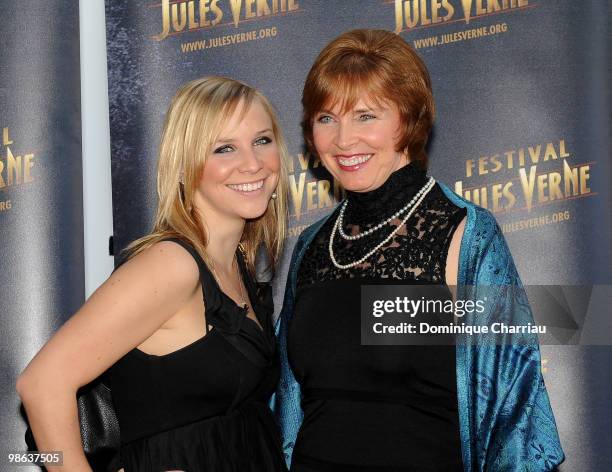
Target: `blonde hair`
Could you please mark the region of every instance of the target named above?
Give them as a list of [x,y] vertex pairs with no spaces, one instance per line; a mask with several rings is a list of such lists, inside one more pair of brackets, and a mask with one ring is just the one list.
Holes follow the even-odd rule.
[[210,266],[212,262],[206,251],[208,239],[202,217],[193,204],[195,195],[207,157],[225,125],[240,105],[240,114],[245,115],[254,101],[261,104],[270,117],[275,141],[278,148],[281,162],[276,199],[271,199],[265,212],[261,217],[247,221],[241,239],[249,271],[255,275],[255,262],[258,250],[262,244],[266,250],[269,268],[273,270],[280,256],[286,231],[287,197],[287,169],[288,153],[276,115],[270,102],[257,90],[241,82],[229,78],[210,76],[194,80],[182,86],[173,98],[167,112],[160,145],[157,174],[158,205],[154,225],[151,233],[133,242],[126,248],[127,258],[131,258],[156,243],[168,237],[176,237],[189,242]]

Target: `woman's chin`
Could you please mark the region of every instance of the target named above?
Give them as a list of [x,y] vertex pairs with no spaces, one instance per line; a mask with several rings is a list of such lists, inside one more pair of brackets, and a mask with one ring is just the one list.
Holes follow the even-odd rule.
[[268,207],[268,200],[257,202],[254,201],[246,203],[236,210],[236,213],[242,218],[246,220],[253,220],[258,218],[262,216],[266,211]]
[[345,190],[353,192],[367,192],[373,190],[379,186],[374,181],[374,179],[364,178],[356,178],[352,176],[343,179],[339,179],[341,185]]

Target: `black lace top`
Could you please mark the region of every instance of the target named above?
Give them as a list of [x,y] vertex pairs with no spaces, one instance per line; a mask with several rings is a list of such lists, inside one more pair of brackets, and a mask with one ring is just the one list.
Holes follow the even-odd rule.
[[[298,274],[295,310],[289,327],[288,346],[289,361],[302,390],[303,421],[293,453],[292,472],[335,471],[462,471],[456,392],[455,349],[454,345],[436,346],[373,346],[361,344],[360,307],[361,286],[381,284],[445,284],[445,270],[448,248],[454,232],[465,213],[446,198],[441,188],[436,184],[393,238],[363,263],[348,269],[338,269],[331,262],[328,245],[338,211],[326,222],[305,253]],[[410,164],[392,174],[383,185],[374,191],[363,193],[348,192],[343,228],[348,235],[364,231],[383,221],[405,205],[427,182],[427,174]],[[363,239],[348,241],[336,235],[333,246],[336,259],[341,265],[358,260],[382,241],[401,223],[405,213]]]
[[[445,283],[446,258],[451,238],[458,224],[465,215],[465,210],[454,205],[443,193],[440,187],[436,184],[410,218],[406,225],[402,226],[393,239],[361,265],[350,269],[338,269],[331,263],[328,248],[329,238],[336,218],[332,217],[321,230],[305,254],[298,276],[297,287],[328,280],[361,277],[375,277],[404,280],[418,280],[439,284]],[[346,235],[356,234],[367,230],[389,217],[405,205],[427,182],[426,172],[410,164],[392,174],[384,185],[370,192],[363,193],[347,192],[348,203],[344,218]],[[347,241],[335,236],[334,252],[338,263],[343,264],[359,259],[375,246],[400,223],[405,213],[383,228],[364,238],[354,241]]]

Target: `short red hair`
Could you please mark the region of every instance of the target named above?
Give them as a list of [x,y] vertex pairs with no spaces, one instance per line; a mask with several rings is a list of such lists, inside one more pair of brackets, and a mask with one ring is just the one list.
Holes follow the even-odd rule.
[[397,152],[407,152],[410,159],[423,168],[427,168],[427,156],[425,148],[434,120],[435,110],[430,78],[426,66],[418,55],[400,36],[385,30],[359,29],[347,32],[336,38],[323,49],[315,61],[307,76],[302,96],[303,112],[302,126],[306,143],[311,150],[315,150],[313,142],[313,123],[316,114],[325,108],[330,109],[340,104],[342,112],[350,111],[362,96],[366,95],[378,105],[382,103],[395,105],[399,111],[402,129],[396,148]]

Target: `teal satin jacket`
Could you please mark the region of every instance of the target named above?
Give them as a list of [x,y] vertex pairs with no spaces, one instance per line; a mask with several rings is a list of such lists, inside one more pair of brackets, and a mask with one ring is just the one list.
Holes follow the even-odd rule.
[[[537,339],[523,344],[509,343],[507,339],[504,343],[484,344],[467,341],[456,345],[456,376],[462,457],[465,471],[553,471],[564,459],[553,414],[541,372],[540,355]],[[453,203],[467,209],[467,218],[460,249],[457,283],[457,299],[478,299],[479,287],[487,287],[485,297],[495,293],[489,313],[477,315],[491,318],[502,314],[505,319],[531,319],[530,307],[512,258],[501,230],[490,212],[462,198],[440,183],[441,188]],[[281,365],[281,380],[271,403],[280,427],[286,461],[290,465],[292,452],[303,417],[300,388],[289,365],[287,351],[287,333],[293,310],[297,274],[304,253],[321,227],[331,214],[304,230],[296,243],[290,263],[282,310],[276,325]]]

